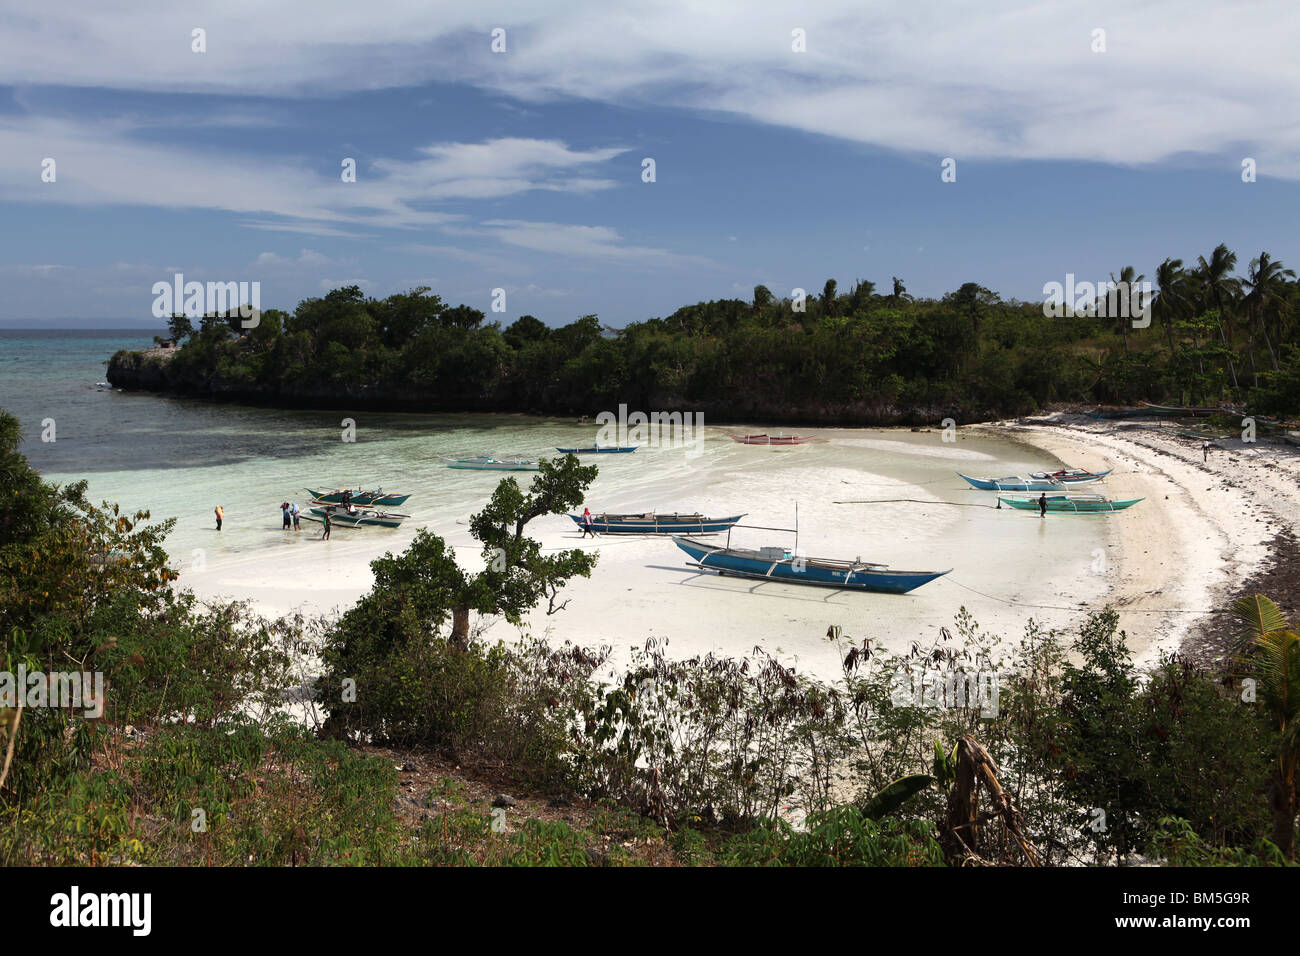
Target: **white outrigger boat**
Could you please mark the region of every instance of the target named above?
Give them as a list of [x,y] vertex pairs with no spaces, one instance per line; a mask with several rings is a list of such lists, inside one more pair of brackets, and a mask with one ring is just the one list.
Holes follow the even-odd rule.
[[310,520],[323,522],[324,516],[328,514],[331,524],[352,527],[371,525],[394,528],[398,527],[409,515],[390,512],[368,507],[349,506],[321,501],[313,501],[310,508],[311,514],[301,516]]

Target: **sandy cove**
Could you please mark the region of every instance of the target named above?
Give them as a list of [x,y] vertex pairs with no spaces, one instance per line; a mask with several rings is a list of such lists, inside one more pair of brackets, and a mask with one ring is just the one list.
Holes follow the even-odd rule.
[[[1246,585],[1269,566],[1277,534],[1295,534],[1300,523],[1300,450],[1276,441],[1245,442],[1237,438],[1216,442],[1204,462],[1200,440],[1178,437],[1161,430],[1159,423],[1092,419],[1081,415],[1058,414],[974,427],[1011,435],[1078,467],[1093,470],[1115,469],[1104,485],[1087,486],[1113,498],[1146,497],[1145,501],[1112,518],[1107,575],[1113,575],[1110,600],[1130,638],[1137,662],[1143,665],[1174,651],[1204,650],[1189,647],[1189,641],[1216,622],[1206,614],[1219,614]],[[1284,596],[1273,595],[1285,607]]]
[[[561,597],[571,605],[557,615],[530,614],[527,626],[555,641],[613,645],[620,659],[651,635],[670,639],[669,654],[682,657],[710,651],[742,655],[758,644],[824,679],[838,674],[838,652],[823,636],[830,625],[903,654],[914,639],[927,645],[965,604],[984,628],[1014,640],[1031,617],[1045,627],[1068,631],[1090,610],[1112,603],[1140,664],[1175,650],[1268,563],[1275,534],[1292,530],[1300,513],[1300,453],[1286,445],[1227,442],[1203,464],[1199,442],[1158,433],[1155,423],[1097,421],[1080,416],[1056,416],[965,427],[957,444],[940,443],[939,436],[866,429],[820,430],[829,440],[812,454],[723,452],[732,455],[707,466],[668,459],[595,492],[613,510],[634,510],[635,503],[681,501],[708,513],[734,513],[742,500],[755,523],[786,524],[794,495],[803,496],[802,522],[811,554],[878,554],[896,567],[957,567],[953,574],[902,598],[722,578],[689,570],[672,542],[650,538],[579,540],[572,523],[560,515],[539,519],[533,532],[546,548],[599,548],[602,562],[593,578],[571,581]],[[372,584],[368,562],[386,549],[401,550],[416,529],[385,535],[338,531],[327,548],[317,541],[318,529],[286,542],[286,550],[212,558],[208,572],[181,576],[202,598],[244,598],[266,614],[338,612],[353,604]],[[993,510],[990,493],[962,489],[953,469],[979,475],[1036,469],[1047,458],[1090,469],[1115,469],[1108,481],[1079,490],[1147,499],[1123,513],[1108,516],[1032,515]],[[928,457],[936,464],[920,487],[884,479],[871,473],[873,460],[907,437],[914,461]],[[479,550],[461,516],[428,524],[451,543],[467,567],[475,566]],[[999,461],[977,450],[981,434],[1015,442]],[[511,639],[518,630],[498,617],[486,622],[488,639]]]

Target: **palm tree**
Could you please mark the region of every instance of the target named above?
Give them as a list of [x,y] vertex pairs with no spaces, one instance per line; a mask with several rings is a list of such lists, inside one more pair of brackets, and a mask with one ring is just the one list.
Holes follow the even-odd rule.
[[895,276],[891,277],[893,290],[891,294],[890,298],[893,303],[897,304],[903,301],[910,301],[914,298],[907,292],[903,280]]
[[828,316],[832,316],[837,295],[837,282],[833,279],[828,279],[825,284],[821,298],[821,302],[823,315]]
[[875,284],[869,280],[857,280],[850,294],[850,312],[855,315],[869,310],[871,298],[874,294]]
[[1172,361],[1175,357],[1175,349],[1173,333],[1174,323],[1181,312],[1187,308],[1187,274],[1183,268],[1183,260],[1179,259],[1166,258],[1157,268],[1155,276],[1158,289],[1155,306],[1159,311],[1166,330]]
[[1214,249],[1209,262],[1203,257],[1198,257],[1198,276],[1202,282],[1207,306],[1213,306],[1218,312],[1218,326],[1223,346],[1229,351],[1227,358],[1234,389],[1239,386],[1230,344],[1226,331],[1226,314],[1223,309],[1225,300],[1230,304],[1239,289],[1240,281],[1230,276],[1238,257],[1222,243]]
[[1241,636],[1241,651],[1249,657],[1259,696],[1268,710],[1277,733],[1277,753],[1270,786],[1269,804],[1274,816],[1273,841],[1288,861],[1295,861],[1296,779],[1300,761],[1300,637],[1284,617],[1275,603],[1263,595],[1257,594],[1234,601],[1233,612],[1245,626]]
[[1269,337],[1264,317],[1265,313],[1270,306],[1275,308],[1286,299],[1285,278],[1296,279],[1296,271],[1283,268],[1282,263],[1271,259],[1267,252],[1261,252],[1260,256],[1250,262],[1248,278],[1244,284],[1250,291],[1245,297],[1244,303],[1256,319],[1269,352],[1273,370],[1279,370],[1278,358]]
[[[1113,273],[1110,273],[1110,280],[1112,287],[1120,286],[1125,289],[1126,298],[1130,308],[1118,309],[1120,321],[1119,329],[1123,337],[1125,353],[1129,352],[1127,334],[1130,327],[1133,298],[1132,293],[1133,287],[1145,280],[1145,275],[1135,275],[1135,268],[1131,266],[1126,266],[1121,269],[1120,278],[1117,280]],[[1103,297],[1099,295],[1098,299],[1099,303]],[[1108,303],[1110,297],[1105,297]],[[1113,319],[1117,316],[1109,316]],[[1130,315],[1125,315],[1126,311]]]

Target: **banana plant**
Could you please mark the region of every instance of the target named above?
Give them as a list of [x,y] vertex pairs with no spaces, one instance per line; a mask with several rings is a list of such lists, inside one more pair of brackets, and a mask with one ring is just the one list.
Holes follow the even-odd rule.
[[1257,685],[1258,697],[1267,709],[1276,733],[1276,754],[1269,796],[1269,805],[1274,817],[1273,841],[1288,861],[1295,861],[1295,819],[1297,808],[1297,771],[1300,767],[1300,637],[1273,601],[1264,595],[1256,594],[1236,600],[1233,605],[1233,613],[1244,625],[1240,638],[1239,652],[1246,658]]
[[925,774],[915,774],[902,777],[892,782],[869,799],[862,807],[862,815],[868,819],[877,820],[897,810],[908,800],[929,786],[934,782],[934,778]]

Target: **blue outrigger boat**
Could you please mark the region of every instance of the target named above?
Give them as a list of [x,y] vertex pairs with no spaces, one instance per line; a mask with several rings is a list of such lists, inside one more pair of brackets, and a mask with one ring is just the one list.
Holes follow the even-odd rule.
[[721,547],[674,535],[674,543],[691,557],[699,568],[724,574],[831,588],[900,594],[909,592],[949,572],[895,571],[884,565],[855,561],[799,557],[780,547],[756,550]]
[[557,447],[556,450],[563,454],[603,454],[626,453],[635,452],[639,446],[611,446],[607,447],[595,446],[583,448],[567,448]]
[[975,488],[981,490],[1010,491],[1059,491],[1064,490],[1066,486],[1060,481],[1045,476],[1027,478],[1020,476],[1011,476],[999,478],[976,478],[960,473],[956,473]]
[[342,504],[345,490],[351,492],[350,500],[354,505],[361,506],[394,507],[402,505],[412,495],[408,494],[384,493],[381,488],[373,491],[344,489],[332,491],[323,491],[310,489],[306,489],[313,497],[317,501],[333,504]]
[[[698,514],[677,514],[667,515],[651,513],[639,514],[603,514],[592,514],[592,530],[598,533],[626,534],[714,534],[727,531],[742,518],[744,514],[723,518],[711,518]],[[580,528],[583,524],[583,516],[570,514],[571,518]]]

